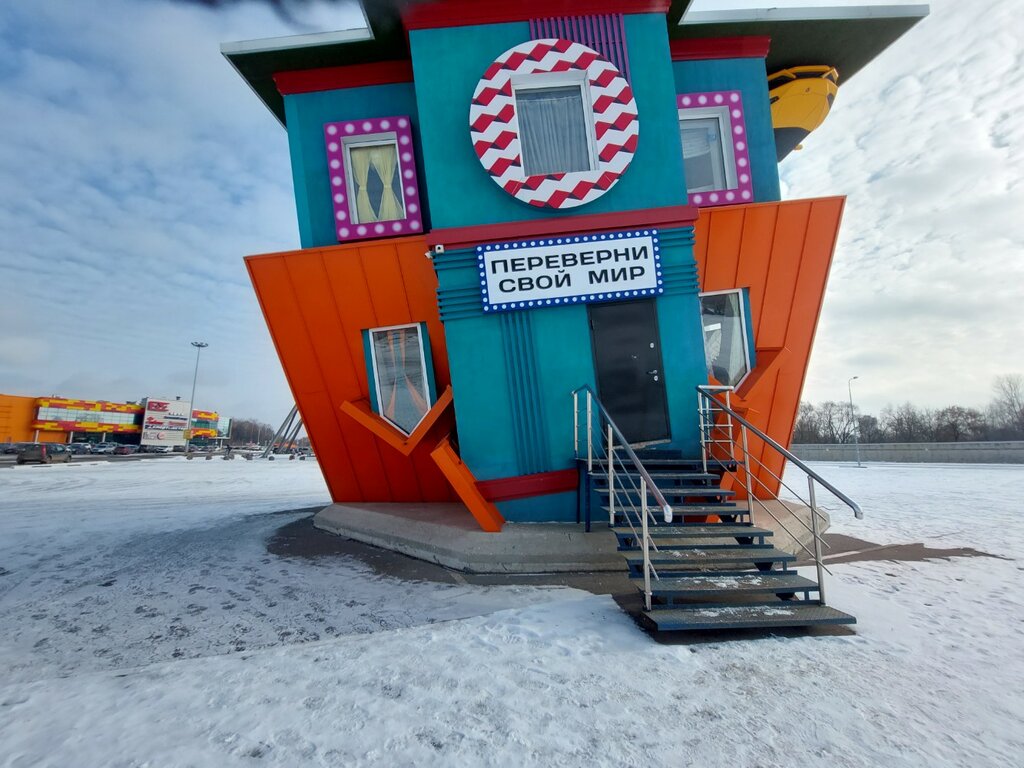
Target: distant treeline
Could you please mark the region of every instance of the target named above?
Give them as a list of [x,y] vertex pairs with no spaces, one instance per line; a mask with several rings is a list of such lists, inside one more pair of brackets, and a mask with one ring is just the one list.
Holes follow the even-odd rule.
[[[234,446],[243,446],[252,444],[265,445],[273,438],[277,428],[265,422],[249,418],[237,418],[232,420],[232,426],[230,438],[230,444]],[[308,439],[304,436],[295,441],[298,447],[309,447]]]
[[835,444],[852,443],[856,434],[861,443],[898,443],[1003,440],[1024,440],[1024,377],[1016,373],[997,376],[993,383],[993,398],[984,410],[954,405],[934,410],[920,407],[908,402],[898,406],[885,406],[878,416],[862,413],[858,407],[851,410],[850,402],[825,401],[819,404],[801,402],[793,436],[793,444]]

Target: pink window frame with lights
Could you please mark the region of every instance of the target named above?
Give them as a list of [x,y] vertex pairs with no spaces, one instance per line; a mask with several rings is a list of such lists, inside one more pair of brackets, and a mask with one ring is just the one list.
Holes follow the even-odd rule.
[[702,113],[717,112],[721,123],[728,121],[728,142],[723,129],[722,149],[732,155],[725,158],[727,164],[731,162],[735,175],[735,182],[721,189],[688,193],[690,204],[700,207],[746,203],[754,201],[748,142],[741,92],[737,91],[712,91],[677,94],[677,105],[680,121],[686,117],[686,112]]
[[[422,209],[418,188],[410,119],[407,115],[332,122],[324,124],[324,132],[333,209],[335,234],[339,242],[417,234],[423,232]],[[394,143],[397,148],[397,170],[401,184],[404,218],[378,222],[355,222],[350,171],[347,166],[346,142],[357,142],[364,147],[368,138],[379,138],[381,144]]]

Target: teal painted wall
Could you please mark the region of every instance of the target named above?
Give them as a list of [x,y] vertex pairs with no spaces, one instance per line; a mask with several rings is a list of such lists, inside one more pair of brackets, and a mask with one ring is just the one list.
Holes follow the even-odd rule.
[[593,203],[563,212],[535,208],[517,200],[498,187],[480,164],[471,143],[468,119],[471,96],[486,68],[504,51],[531,38],[527,22],[410,31],[417,100],[422,117],[420,130],[433,227],[440,228],[540,219],[572,214],[591,214],[686,204],[681,147],[678,136],[675,89],[664,16],[659,14],[626,15],[625,25],[633,89],[638,108],[640,124],[638,148],[631,165],[615,187]]
[[[479,481],[566,469],[574,467],[571,391],[585,384],[597,391],[587,308],[580,305],[490,314],[483,313],[475,250],[463,249],[435,255],[434,261],[439,280],[439,304],[446,337],[453,388],[460,455]],[[693,231],[690,227],[660,232],[664,292],[656,301],[672,442],[661,447],[699,456],[696,386],[707,381],[700,317],[697,272],[693,256]],[[511,521],[576,520],[576,494],[559,494],[498,504],[503,514]]]
[[[325,122],[407,115],[411,122],[418,179],[422,189],[423,169],[417,118],[416,100],[412,83],[401,83],[284,96],[284,100],[301,247],[306,248],[337,244],[323,129]],[[429,228],[429,206],[425,196],[421,194],[425,229]]]
[[777,201],[781,199],[774,133],[772,125],[764,58],[740,58],[674,62],[672,66],[675,76],[676,93],[727,90],[741,90],[748,142],[755,202]]

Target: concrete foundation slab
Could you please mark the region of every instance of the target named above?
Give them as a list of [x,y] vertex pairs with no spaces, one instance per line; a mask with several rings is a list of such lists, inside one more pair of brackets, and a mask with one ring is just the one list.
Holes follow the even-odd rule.
[[[614,536],[607,528],[595,523],[590,533],[585,533],[583,525],[555,523],[507,523],[499,533],[483,533],[462,504],[392,503],[330,504],[315,515],[313,525],[322,530],[463,572],[476,574],[622,572],[625,566]],[[775,546],[795,554],[806,554],[797,541],[812,549],[810,532],[777,502],[766,502],[768,507],[793,535],[789,535],[777,521],[759,507],[755,507],[754,524],[775,531]],[[789,503],[808,528],[811,514],[807,508]],[[828,528],[827,520],[822,522],[821,531]]]
[[321,510],[314,518],[314,525],[323,530],[468,573],[544,573],[624,570],[622,559],[616,550],[616,540],[610,531],[596,529],[587,534],[581,524],[556,524],[507,523],[499,533],[484,533],[461,504],[420,504],[364,503],[360,504],[333,504]]

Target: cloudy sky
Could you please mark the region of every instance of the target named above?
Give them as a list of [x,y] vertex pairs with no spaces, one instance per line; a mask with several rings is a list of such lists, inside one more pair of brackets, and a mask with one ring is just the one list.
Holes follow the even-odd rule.
[[[0,6],[0,96],[5,118],[0,124],[0,392],[119,399],[190,393],[195,338],[210,343],[202,361],[196,406],[278,422],[292,403],[242,263],[246,254],[298,248],[285,133],[219,54],[220,42],[350,27],[356,16],[337,5],[315,4],[300,14],[298,26],[259,3],[238,3],[220,12],[169,0],[5,0]],[[786,198],[847,193],[849,202],[805,394],[809,400],[846,397],[846,380],[855,374],[857,402],[869,411],[909,399],[931,406],[987,403],[993,375],[1024,371],[1024,161],[1024,33],[1014,0],[967,3],[937,0],[930,17],[842,89],[830,117],[781,168]]]

